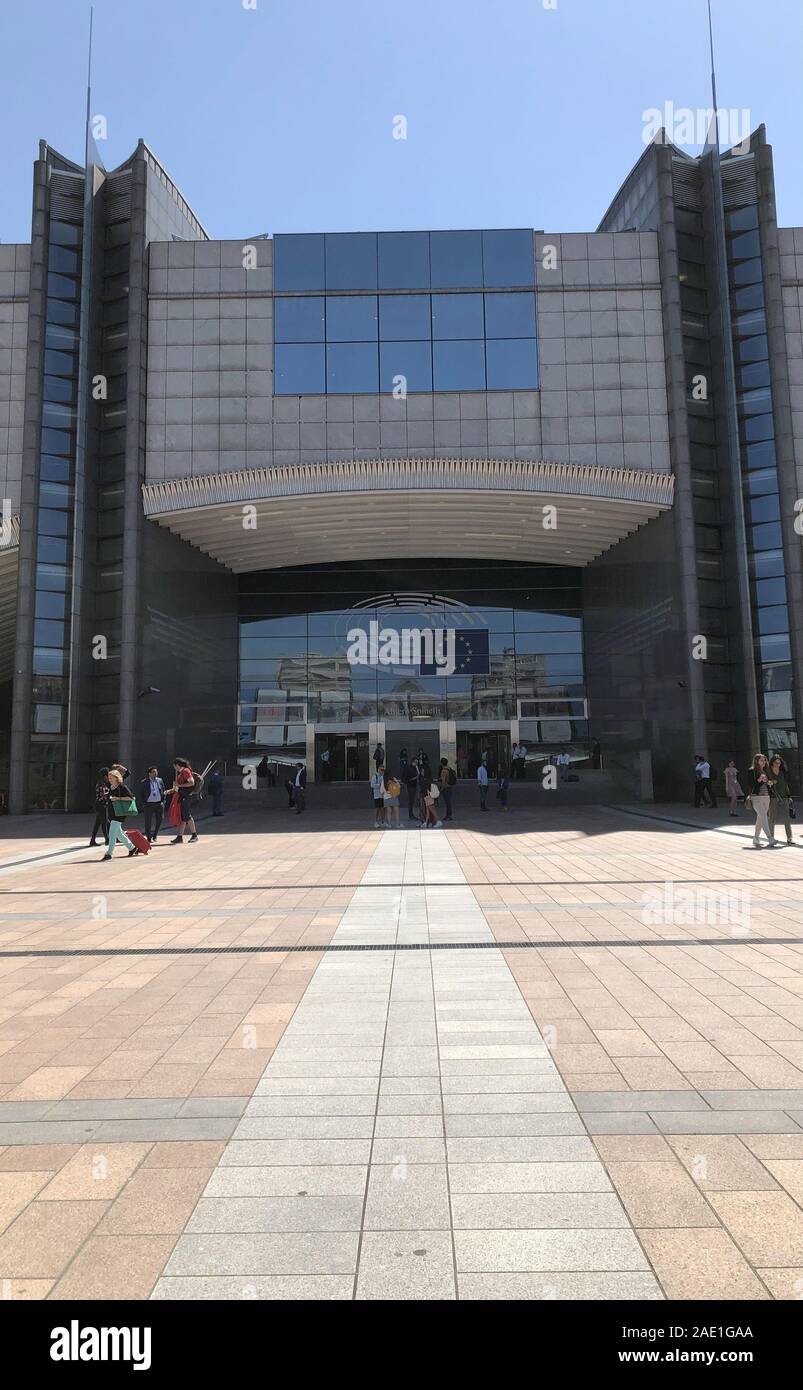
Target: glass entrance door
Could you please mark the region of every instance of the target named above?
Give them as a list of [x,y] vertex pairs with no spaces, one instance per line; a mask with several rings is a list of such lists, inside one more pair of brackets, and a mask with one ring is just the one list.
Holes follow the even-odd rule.
[[473,778],[485,753],[489,776],[495,777],[501,768],[510,773],[510,735],[508,731],[494,730],[484,731],[462,729],[457,732],[457,750],[458,770],[461,777]]
[[346,733],[315,733],[315,770],[316,780],[324,782],[367,781],[369,776],[369,742],[367,733],[353,731]]

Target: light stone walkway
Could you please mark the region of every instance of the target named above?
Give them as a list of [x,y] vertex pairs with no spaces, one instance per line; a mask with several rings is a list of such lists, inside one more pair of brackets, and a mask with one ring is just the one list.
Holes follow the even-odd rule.
[[[445,834],[384,833],[332,940],[368,949],[324,955],[207,1184],[151,1296],[160,1299],[467,1299],[662,1298],[661,1290],[627,1216],[501,951],[460,946],[493,942],[493,934]],[[455,949],[382,951],[381,946],[451,946]]]

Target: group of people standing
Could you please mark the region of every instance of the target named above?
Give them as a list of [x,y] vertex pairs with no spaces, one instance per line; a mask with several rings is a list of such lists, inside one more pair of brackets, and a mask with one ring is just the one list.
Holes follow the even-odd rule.
[[[95,819],[89,842],[90,846],[96,846],[98,833],[102,834],[106,849],[103,860],[111,860],[116,844],[121,843],[131,857],[147,851],[157,840],[167,808],[168,823],[177,831],[170,844],[182,844],[188,830],[190,844],[199,839],[191,805],[203,790],[203,780],[186,759],[178,758],[174,761],[174,778],[169,792],[155,765],[139,783],[136,795],[127,782],[129,771],[120,762],[99,770],[95,791]],[[223,778],[218,770],[211,774],[208,784],[215,816],[222,815]],[[141,812],[144,817],[144,838],[138,831],[133,839],[125,829],[126,821]]]
[[[778,753],[770,757],[760,752],[755,754],[748,775],[748,792],[743,791],[735,761],[731,759],[724,770],[725,795],[728,802],[730,818],[737,817],[740,799],[754,812],[756,819],[753,846],[760,849],[762,832],[769,847],[778,847],[783,843],[775,834],[777,826],[783,826],[787,845],[793,844],[791,821],[795,815],[793,795],[787,765]],[[716,809],[715,770],[703,755],[695,755],[695,778],[694,805],[699,808],[702,804]]]
[[378,743],[373,754],[375,770],[370,779],[370,787],[373,800],[375,828],[400,828],[400,805],[402,793],[406,793],[409,820],[417,823],[423,828],[442,828],[444,823],[453,819],[452,793],[457,781],[457,774],[445,758],[441,758],[437,772],[433,772],[428,756],[421,747],[411,760],[405,747],[399,754],[398,774],[394,774],[387,768],[384,747]]

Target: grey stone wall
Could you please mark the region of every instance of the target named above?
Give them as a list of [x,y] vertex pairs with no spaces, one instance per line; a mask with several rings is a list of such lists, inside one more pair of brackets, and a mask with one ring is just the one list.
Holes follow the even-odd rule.
[[[652,233],[538,235],[536,239],[540,391],[414,394],[401,401],[387,395],[273,396],[272,242],[255,240],[256,268],[243,269],[244,241],[150,243],[147,452],[146,481],[327,460],[454,456],[557,461],[670,470],[663,337],[656,236]],[[546,247],[556,247],[556,269],[545,269],[541,261]]]
[[22,446],[30,255],[29,245],[0,245],[0,499],[9,498],[14,512],[19,510],[22,469]]

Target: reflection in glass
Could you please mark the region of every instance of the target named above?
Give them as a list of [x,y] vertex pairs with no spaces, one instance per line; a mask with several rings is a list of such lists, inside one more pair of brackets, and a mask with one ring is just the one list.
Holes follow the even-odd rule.
[[277,343],[316,342],[324,342],[324,296],[303,296],[288,298],[277,296],[274,301],[275,327],[275,339]]
[[378,236],[378,281],[380,289],[428,289],[430,284],[429,257],[429,234],[425,232],[380,232]]
[[274,289],[278,291],[322,291],[325,287],[324,264],[324,236],[320,234],[280,234],[273,237],[274,259]]
[[433,382],[435,391],[485,390],[485,343],[481,341],[445,341],[433,343]]
[[429,340],[431,336],[431,312],[429,295],[380,295],[379,300],[379,329],[381,339],[397,341],[402,340]]
[[488,390],[509,389],[535,389],[538,383],[536,349],[535,339],[517,339],[489,339],[486,344],[487,386]]
[[277,394],[286,394],[295,395],[324,393],[326,387],[325,352],[323,344],[277,344],[275,348],[275,389]]
[[332,393],[376,393],[378,389],[378,355],[376,343],[326,344],[326,390]]
[[534,284],[534,241],[532,230],[486,230],[482,232],[483,255],[483,284],[490,287]]
[[377,296],[365,296],[328,296],[326,303],[326,337],[328,342],[367,342],[377,338]]
[[482,244],[481,233],[477,231],[467,231],[449,232],[430,232],[431,283],[433,288],[481,287],[483,283],[482,272]]
[[369,290],[377,288],[377,233],[343,233],[339,234],[325,234],[325,282],[327,290],[350,289],[360,289]]
[[460,294],[442,295],[434,294],[432,298],[432,335],[434,339],[481,339],[484,335],[483,296],[479,294]]
[[404,377],[407,392],[431,392],[433,380],[432,375],[432,349],[430,341],[420,342],[405,341],[397,342],[383,340],[380,344],[380,391],[390,392],[400,385],[399,378]]

